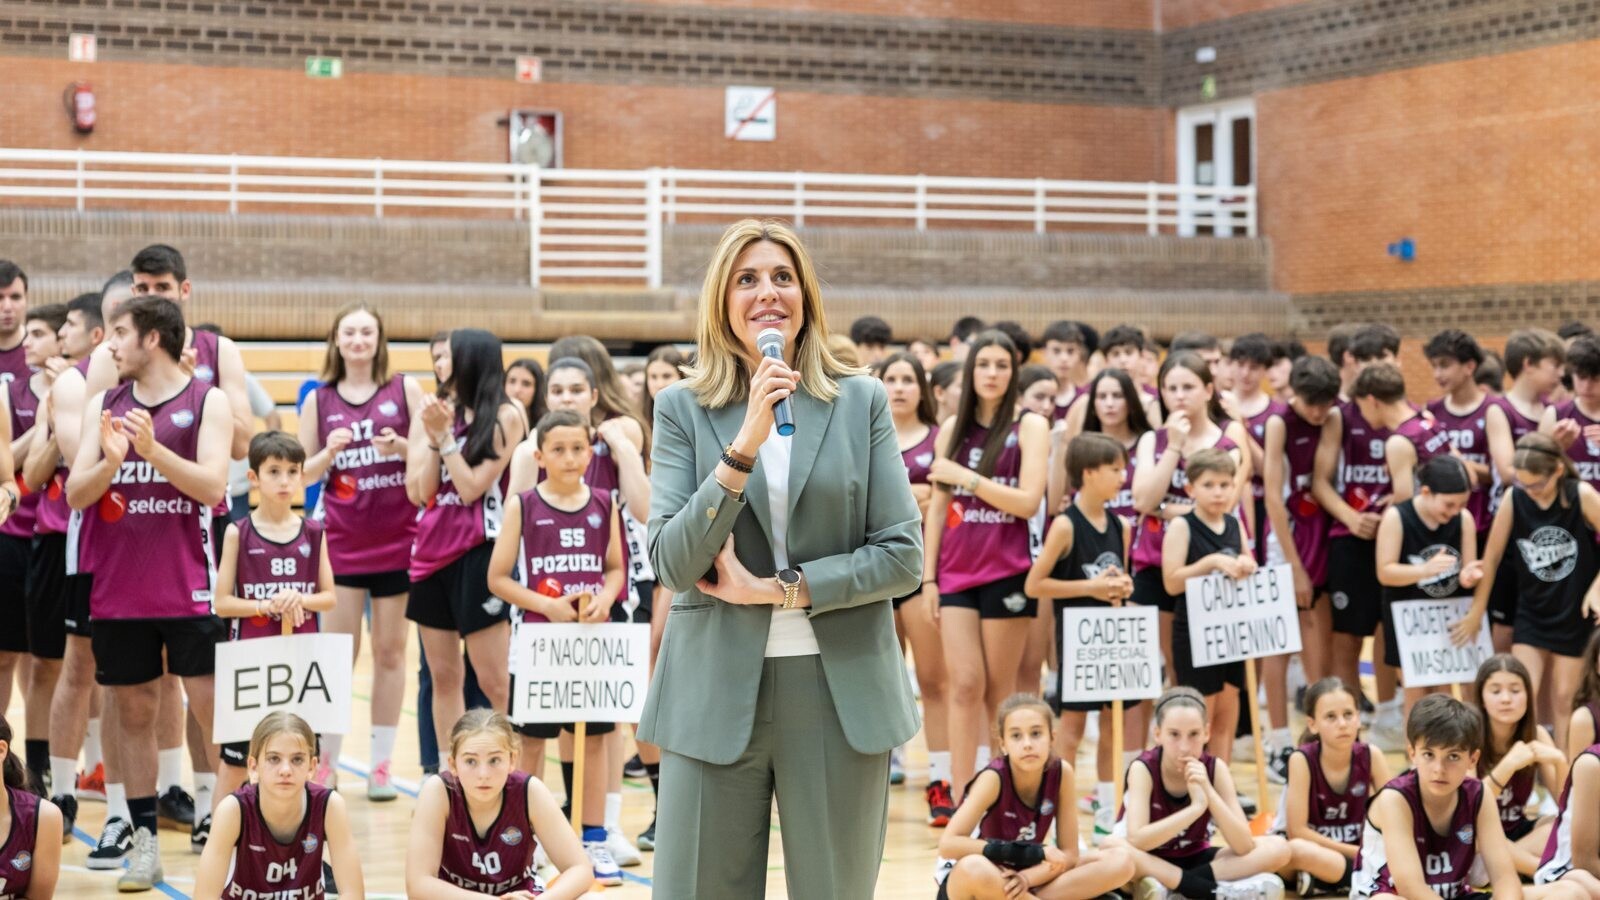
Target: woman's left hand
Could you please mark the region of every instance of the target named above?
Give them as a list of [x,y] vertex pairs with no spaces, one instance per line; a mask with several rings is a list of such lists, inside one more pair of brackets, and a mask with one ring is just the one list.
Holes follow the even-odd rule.
[[713,583],[703,578],[697,581],[696,588],[703,593],[732,604],[743,605],[771,605],[773,601],[761,590],[761,579],[751,574],[738,558],[734,549],[734,540],[731,534],[715,558],[713,566],[717,581]]
[[941,457],[934,460],[930,467],[929,474],[930,481],[952,487],[963,486],[969,483],[973,474],[971,470],[956,463],[949,458]]
[[454,404],[450,400],[428,395],[424,397],[421,413],[421,421],[430,438],[437,444],[443,443],[448,437],[454,420]]

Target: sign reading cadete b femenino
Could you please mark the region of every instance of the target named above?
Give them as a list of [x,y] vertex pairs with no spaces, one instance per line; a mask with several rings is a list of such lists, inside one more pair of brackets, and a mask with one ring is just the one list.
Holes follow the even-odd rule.
[[351,725],[352,637],[347,634],[318,633],[265,637],[219,643],[215,650],[215,704],[212,739],[216,743],[248,741],[260,720],[270,712],[285,711],[299,715],[318,734],[348,734]]
[[599,624],[519,624],[513,631],[511,651],[512,697],[511,720],[520,724],[583,722],[639,722],[648,686],[649,652],[649,625],[611,623]]
[[1186,605],[1193,665],[1201,667],[1299,652],[1302,648],[1291,566],[1287,564],[1261,568],[1245,578],[1234,580],[1216,572],[1186,581]]
[[1473,682],[1482,662],[1494,653],[1488,628],[1480,621],[1476,640],[1464,646],[1456,646],[1449,633],[1450,627],[1467,615],[1472,603],[1472,597],[1396,601],[1391,605],[1405,686],[1424,687]]
[[1060,612],[1062,639],[1060,696],[1063,702],[1134,701],[1159,697],[1162,688],[1158,612],[1154,606],[1095,607],[1064,607]]

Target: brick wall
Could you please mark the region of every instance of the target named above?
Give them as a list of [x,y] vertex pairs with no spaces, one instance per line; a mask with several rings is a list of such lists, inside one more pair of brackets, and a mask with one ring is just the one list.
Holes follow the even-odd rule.
[[[1147,29],[1152,28],[1157,0],[982,0],[694,0],[699,7],[746,9],[752,8],[941,19],[959,19],[1100,28]],[[683,6],[683,0],[634,0],[652,5]],[[1163,0],[1169,6],[1174,0]]]
[[1271,10],[1303,2],[1305,0],[1159,0],[1157,7],[1160,28],[1165,31],[1187,28],[1195,25],[1260,11]]

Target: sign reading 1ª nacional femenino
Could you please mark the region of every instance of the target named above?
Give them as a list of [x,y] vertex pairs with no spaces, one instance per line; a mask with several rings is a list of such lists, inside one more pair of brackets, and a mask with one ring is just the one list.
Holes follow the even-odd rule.
[[1091,606],[1063,608],[1060,613],[1062,635],[1060,669],[1060,697],[1064,702],[1135,701],[1159,697],[1162,688],[1158,612],[1154,606]]
[[615,722],[639,722],[648,686],[649,625],[638,624],[523,623],[513,629],[510,662],[512,698],[511,720],[518,723]]
[[1279,565],[1259,569],[1249,576],[1234,581],[1217,572],[1189,579],[1186,584],[1186,599],[1193,664],[1199,667],[1299,652],[1302,648],[1291,566]]

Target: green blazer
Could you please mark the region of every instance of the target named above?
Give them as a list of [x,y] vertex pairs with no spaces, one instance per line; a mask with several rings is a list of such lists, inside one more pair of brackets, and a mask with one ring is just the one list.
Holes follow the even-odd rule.
[[[795,423],[789,478],[788,557],[808,582],[812,606],[808,611],[839,720],[851,747],[861,753],[883,753],[905,742],[919,730],[919,720],[894,630],[891,598],[913,593],[920,584],[923,559],[921,520],[899,449],[884,389],[876,378],[856,376],[841,380],[839,397],[827,404],[801,391],[792,396]],[[723,448],[735,438],[747,407],[741,402],[708,411],[683,385],[671,385],[657,396],[652,456],[649,556],[659,583],[675,593],[637,736],[674,753],[722,766],[737,761],[750,740],[773,606],[729,605],[694,588],[731,532],[740,562],[755,576],[775,575],[767,486],[759,460],[740,500],[732,499],[713,476]]]

